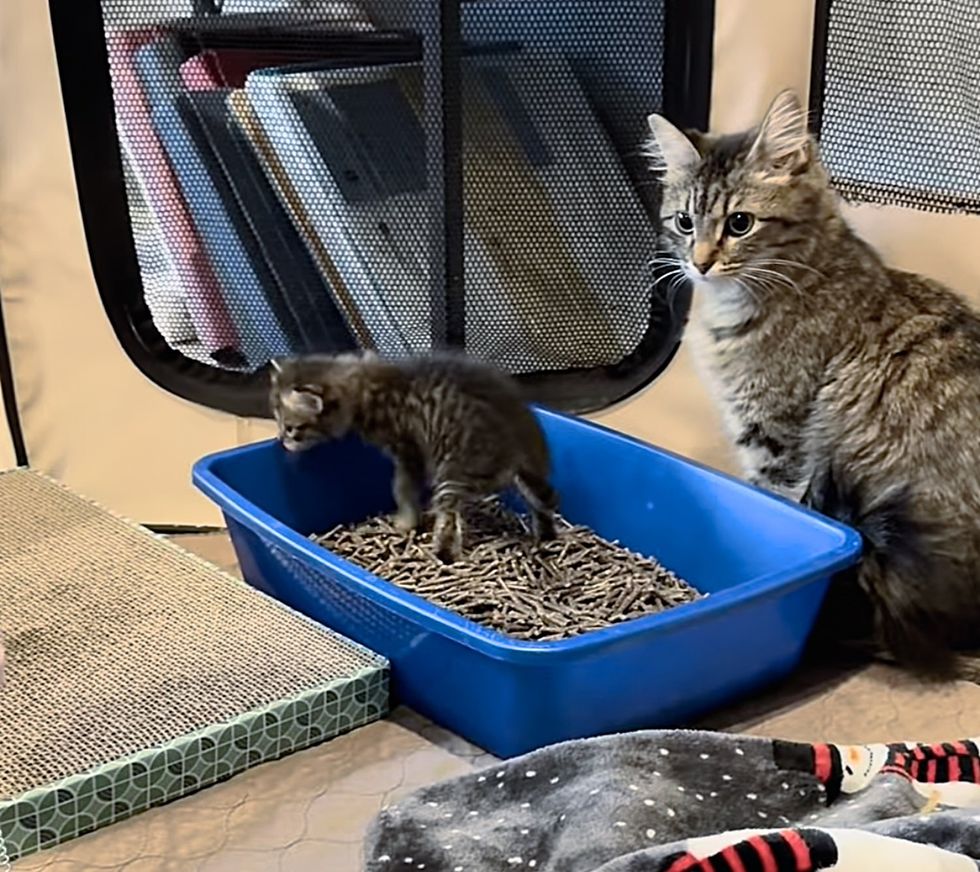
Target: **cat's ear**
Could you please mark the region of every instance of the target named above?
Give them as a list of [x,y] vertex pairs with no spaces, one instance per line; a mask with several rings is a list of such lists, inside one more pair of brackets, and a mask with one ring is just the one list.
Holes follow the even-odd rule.
[[284,407],[291,412],[298,414],[312,416],[318,416],[322,413],[324,405],[323,398],[319,393],[302,388],[292,388],[283,395],[282,403]]
[[749,153],[749,160],[757,165],[764,175],[780,177],[792,175],[805,169],[811,160],[811,146],[807,123],[807,114],[794,91],[786,89],[775,98],[768,111]]
[[654,160],[653,169],[662,174],[666,179],[675,178],[686,174],[697,166],[701,159],[699,152],[689,138],[665,118],[657,114],[648,116],[648,123],[653,139],[647,153]]

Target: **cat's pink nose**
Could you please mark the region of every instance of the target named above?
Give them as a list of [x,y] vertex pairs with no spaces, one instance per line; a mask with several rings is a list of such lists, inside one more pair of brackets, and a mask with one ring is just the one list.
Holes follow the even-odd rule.
[[706,274],[710,270],[713,265],[713,260],[699,261],[701,262],[695,261],[693,264],[698,271],[702,274]]

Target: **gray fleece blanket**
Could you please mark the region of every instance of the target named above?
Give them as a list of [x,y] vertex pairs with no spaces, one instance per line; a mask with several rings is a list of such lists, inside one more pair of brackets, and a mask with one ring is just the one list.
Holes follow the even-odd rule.
[[977,739],[932,745],[910,743],[858,746],[812,745],[693,732],[641,732],[562,743],[460,778],[428,787],[380,813],[368,836],[365,855],[367,872],[526,872],[814,872],[821,869],[842,872],[977,872],[980,858],[980,752]]

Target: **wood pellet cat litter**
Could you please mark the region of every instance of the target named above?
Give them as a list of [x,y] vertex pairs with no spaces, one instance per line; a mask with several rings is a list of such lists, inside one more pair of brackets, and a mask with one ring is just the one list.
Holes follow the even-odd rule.
[[636,554],[615,543],[608,542],[589,529],[558,519],[559,538],[538,545],[531,540],[524,520],[493,497],[468,509],[465,558],[451,565],[443,564],[432,552],[430,532],[403,533],[384,515],[350,526],[341,525],[310,539],[366,570],[463,617],[516,639],[553,642],[699,600],[703,595],[654,560]]

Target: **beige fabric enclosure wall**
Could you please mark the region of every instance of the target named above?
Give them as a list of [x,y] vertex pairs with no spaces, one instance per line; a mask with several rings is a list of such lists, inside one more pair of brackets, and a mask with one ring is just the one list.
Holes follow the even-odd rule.
[[140,521],[156,523],[217,524],[219,515],[189,485],[190,465],[200,455],[251,439],[246,422],[186,403],[156,388],[135,369],[118,344],[105,315],[92,276],[77,203],[47,7],[45,0],[3,0],[0,4],[0,274],[24,432],[31,464],[111,507]]
[[[115,340],[93,283],[77,205],[45,0],[1,0],[0,5],[0,281],[13,354],[21,416],[32,464],[121,512],[148,523],[217,524],[217,513],[189,486],[189,466],[201,454],[270,434],[268,423],[243,421],[188,404],[156,388],[132,366]],[[718,130],[734,130],[754,123],[776,91],[788,85],[807,92],[813,10],[812,0],[717,0],[712,125]],[[931,215],[899,209],[863,207],[849,210],[854,223],[881,248],[892,263],[931,275],[980,300],[980,263],[970,246],[980,242],[980,217]],[[667,374],[640,397],[598,418],[606,423],[712,464],[732,468],[718,420],[684,350]],[[5,431],[0,437],[0,466],[13,463]]]

